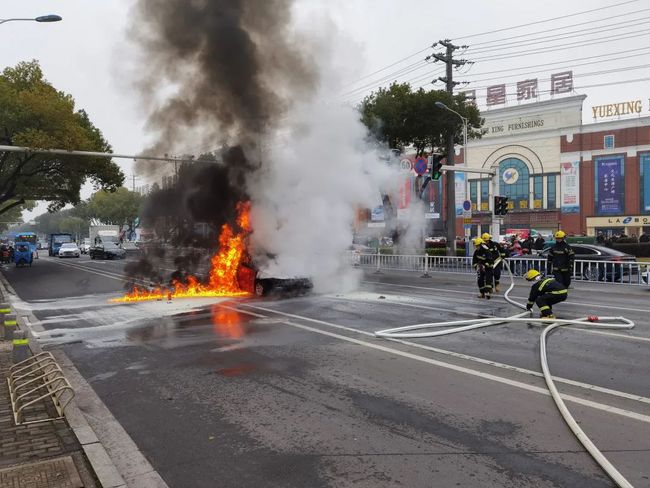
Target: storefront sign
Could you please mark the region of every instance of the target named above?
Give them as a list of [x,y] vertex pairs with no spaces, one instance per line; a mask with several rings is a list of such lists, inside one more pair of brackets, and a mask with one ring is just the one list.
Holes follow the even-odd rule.
[[591,228],[596,227],[624,227],[628,226],[632,227],[641,226],[646,226],[650,225],[650,215],[636,215],[634,216],[624,216],[602,217],[588,217],[586,220],[587,227]]
[[562,213],[578,213],[580,208],[579,201],[579,162],[574,162],[560,163],[561,179],[560,183],[561,189],[561,209]]
[[625,102],[595,106],[592,106],[592,114],[594,119],[633,114],[638,114],[642,112],[642,100],[634,100]]
[[487,131],[484,135],[503,135],[508,133],[524,131],[530,129],[536,129],[543,128],[545,121],[541,119],[536,119],[506,123],[497,124],[486,127],[485,131]]
[[624,185],[624,179],[623,156],[616,157],[596,158],[596,173],[597,203],[596,208],[598,214],[621,214],[624,210],[624,199],[623,195]]

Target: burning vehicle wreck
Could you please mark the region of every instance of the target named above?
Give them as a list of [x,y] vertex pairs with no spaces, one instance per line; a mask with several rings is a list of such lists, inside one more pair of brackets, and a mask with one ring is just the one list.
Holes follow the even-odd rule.
[[128,264],[125,269],[131,278],[125,296],[111,300],[117,302],[132,302],[150,300],[170,300],[174,298],[217,297],[237,297],[251,295],[260,297],[268,295],[292,296],[309,293],[314,286],[308,277],[289,277],[270,273],[258,267],[252,258],[248,247],[250,243],[249,237],[252,231],[250,220],[251,205],[249,201],[236,203],[236,215],[232,224],[224,223],[218,237],[218,247],[214,253],[205,248],[201,252],[193,251],[188,253],[187,248],[172,248],[178,251],[172,260],[176,269],[168,280],[159,272],[170,259],[163,247],[136,262]]
[[273,295],[285,297],[290,296],[304,295],[312,291],[313,287],[313,283],[309,277],[297,276],[278,276],[269,272],[257,269],[252,263],[241,264],[238,274],[238,281],[241,288],[258,297]]

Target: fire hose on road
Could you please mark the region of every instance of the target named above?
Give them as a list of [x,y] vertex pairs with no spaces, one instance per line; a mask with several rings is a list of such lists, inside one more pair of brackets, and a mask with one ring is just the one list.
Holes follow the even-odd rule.
[[[561,397],[556,387],[549,369],[546,348],[547,338],[550,332],[561,326],[574,326],[579,325],[607,329],[632,329],[636,324],[625,317],[585,317],[574,319],[539,319],[530,317],[532,312],[525,311],[508,317],[483,318],[432,323],[425,323],[376,331],[375,335],[379,337],[400,339],[413,338],[436,337],[511,322],[538,323],[547,325],[542,332],[540,340],[540,356],[543,375],[550,393],[560,413],[568,426],[593,458],[620,488],[634,488],[630,482],[617,470],[593,443],[573,418]],[[506,261],[503,262],[509,274],[511,283],[503,296],[506,301],[516,307],[525,310],[525,306],[509,297],[510,292],[514,289],[515,284],[513,275]]]

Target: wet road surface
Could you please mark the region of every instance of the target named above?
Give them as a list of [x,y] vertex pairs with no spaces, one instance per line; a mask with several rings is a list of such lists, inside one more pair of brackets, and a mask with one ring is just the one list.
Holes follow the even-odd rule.
[[[513,324],[437,338],[414,340],[407,343],[375,339],[371,333],[377,329],[422,322],[514,313],[500,298],[487,303],[475,298],[471,276],[440,274],[429,280],[407,273],[366,274],[358,292],[286,299],[158,302],[143,304],[107,304],[107,299],[121,292],[123,262],[81,260],[72,261],[40,260],[29,270],[5,269],[5,275],[23,301],[22,310],[33,312],[33,328],[50,348],[62,348],[171,487],[258,486],[553,487],[613,487],[565,426],[539,377],[539,327]],[[561,391],[573,398],[566,404],[595,443],[635,486],[650,486],[650,405],[648,299],[649,290],[609,285],[576,283],[569,302],[556,308],[559,316],[624,315],[638,322],[635,331],[606,335],[574,330],[560,330],[550,338],[549,361]],[[523,283],[514,295],[525,295]]]

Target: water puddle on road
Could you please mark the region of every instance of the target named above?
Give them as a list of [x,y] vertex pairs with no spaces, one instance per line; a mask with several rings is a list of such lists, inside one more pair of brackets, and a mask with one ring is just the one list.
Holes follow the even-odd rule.
[[149,302],[115,305],[98,304],[96,300],[86,299],[84,308],[77,302],[69,309],[61,302],[57,303],[59,308],[54,309],[53,304],[39,303],[37,312],[42,319],[31,324],[32,329],[43,346],[48,347],[79,342],[90,348],[97,348],[150,345],[165,348],[172,348],[187,345],[212,342],[219,348],[235,347],[249,335],[263,332],[268,329],[268,325],[249,315],[241,313],[233,309],[239,301],[230,299],[211,298],[206,299],[176,300],[172,302]]

